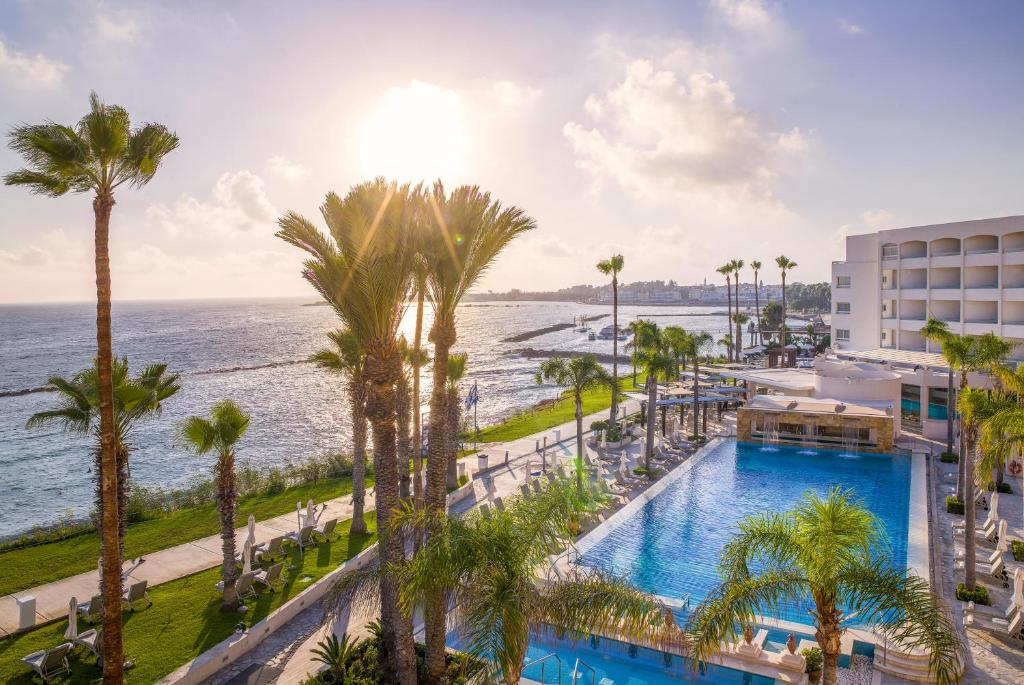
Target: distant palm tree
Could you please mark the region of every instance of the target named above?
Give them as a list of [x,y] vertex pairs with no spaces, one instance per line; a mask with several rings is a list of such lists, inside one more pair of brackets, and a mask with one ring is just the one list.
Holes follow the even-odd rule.
[[[489,517],[442,515],[430,525],[437,531],[403,571],[403,600],[409,611],[434,595],[449,597],[464,641],[463,650],[489,665],[490,677],[508,685],[520,684],[531,630],[554,625],[572,635],[601,634],[611,630],[622,637],[665,649],[682,647],[683,635],[671,618],[671,610],[653,596],[603,573],[573,571],[566,577],[537,583],[536,571],[554,549],[564,549],[575,535],[574,521],[604,499],[589,483],[558,479],[538,494],[511,500],[505,510],[494,510]],[[348,596],[338,596],[336,606],[348,604]],[[415,521],[413,514],[405,513],[406,520]]]
[[737,361],[740,360],[742,352],[743,334],[743,328],[749,321],[749,316],[741,311],[733,315],[733,321],[736,327],[736,333],[735,337],[737,353]]
[[723,549],[719,568],[723,581],[693,613],[687,625],[692,657],[698,662],[708,662],[720,652],[724,642],[737,641],[740,631],[754,625],[759,615],[778,615],[784,605],[811,603],[817,641],[824,657],[823,680],[826,685],[835,685],[845,620],[856,614],[858,621],[873,625],[898,646],[923,648],[928,654],[931,674],[941,683],[956,682],[965,662],[966,650],[939,597],[933,595],[927,582],[914,574],[908,575],[876,551],[885,537],[879,521],[847,492],[835,487],[825,498],[809,491],[794,509],[780,514],[766,513],[749,516],[740,523],[739,531]]
[[646,438],[644,458],[644,465],[648,472],[648,477],[653,477],[650,471],[653,455],[656,430],[658,383],[659,378],[668,378],[675,367],[675,357],[664,339],[663,332],[654,326],[653,331],[637,350],[638,366],[646,373],[645,390],[647,395]]
[[449,449],[447,472],[447,488],[453,488],[458,487],[457,467],[459,439],[462,422],[462,399],[460,389],[460,384],[466,373],[468,357],[467,353],[451,353],[449,357],[447,378],[446,383],[448,420],[446,428],[447,434],[446,438]]
[[[448,194],[438,181],[426,196],[429,227],[423,249],[428,261],[427,293],[434,309],[434,317],[429,336],[434,345],[433,382],[431,399],[425,508],[436,513],[443,512],[446,506],[447,458],[449,450],[445,438],[448,417],[446,383],[450,350],[457,338],[456,309],[462,298],[513,239],[536,227],[534,220],[516,207],[503,208],[499,202],[475,186],[463,186]],[[445,673],[445,605],[442,597],[432,597],[424,605],[425,665],[428,681],[437,682]]]
[[539,384],[550,382],[569,390],[574,399],[577,439],[576,460],[577,473],[581,473],[583,469],[584,446],[583,439],[583,396],[588,390],[602,388],[611,389],[615,383],[614,379],[597,360],[595,355],[588,354],[567,359],[556,357],[544,360],[535,376],[535,382]]
[[692,360],[693,374],[692,394],[693,398],[693,433],[695,437],[700,434],[698,421],[700,413],[699,390],[700,357],[707,352],[714,339],[710,333],[701,331],[689,334],[686,347],[688,357]]
[[761,317],[759,299],[759,272],[762,267],[762,263],[758,260],[753,260],[750,265],[754,272],[755,300],[755,318],[758,328],[758,343],[763,344],[763,338],[760,333],[761,327]]
[[152,179],[165,156],[178,146],[178,138],[163,125],[151,123],[132,130],[128,112],[121,107],[103,104],[94,92],[90,97],[90,111],[74,127],[48,121],[42,124],[16,126],[9,132],[9,147],[25,159],[29,167],[4,175],[5,185],[26,185],[32,192],[55,197],[71,192],[93,192],[95,263],[97,294],[97,331],[98,402],[100,410],[100,465],[101,492],[104,503],[101,536],[103,540],[101,590],[105,599],[103,617],[104,683],[123,682],[123,654],[120,601],[122,590],[120,549],[117,543],[119,526],[115,426],[112,372],[111,289],[109,246],[110,217],[115,201],[113,192],[123,185],[142,187]]
[[366,455],[368,436],[368,428],[365,410],[367,390],[364,374],[365,352],[358,337],[348,327],[326,333],[333,347],[319,350],[312,355],[311,359],[316,365],[345,376],[352,421],[352,450],[353,460],[352,483],[352,519],[351,530],[355,533],[366,533],[367,529],[364,515],[366,484]]
[[217,458],[214,468],[217,505],[220,517],[223,559],[222,566],[223,591],[221,609],[226,612],[237,611],[240,599],[234,589],[236,577],[234,524],[237,495],[237,485],[235,471],[235,445],[245,433],[249,425],[249,416],[231,400],[223,400],[213,405],[209,419],[196,416],[186,419],[179,428],[179,440],[182,446],[198,455],[216,452]]
[[598,262],[596,267],[603,275],[612,275],[613,313],[613,363],[612,376],[614,380],[611,397],[610,415],[610,422],[616,422],[618,407],[618,376],[617,372],[618,326],[617,312],[618,308],[618,273],[624,268],[624,259],[621,254],[617,254],[608,259]]
[[630,322],[628,326],[632,334],[632,337],[625,346],[625,350],[630,353],[632,367],[633,383],[634,387],[636,386],[637,374],[637,368],[639,357],[639,350],[649,345],[656,339],[659,334],[658,326],[653,321],[642,319],[637,319]]
[[[397,462],[396,393],[403,362],[398,334],[404,308],[412,289],[420,230],[419,190],[378,179],[354,187],[344,199],[331,192],[320,209],[330,233],[326,235],[303,217],[291,211],[279,220],[278,237],[310,254],[304,265],[303,277],[315,288],[365,349],[363,373],[367,385],[366,415],[372,429],[379,564],[399,568],[405,561],[404,541],[390,523],[401,502]],[[380,610],[385,644],[387,676],[404,685],[416,685],[416,672],[411,620],[398,605],[398,586],[389,574],[380,575]]]
[[[731,260],[730,264],[733,266],[735,297],[735,305],[736,314],[740,314],[740,301],[739,297],[740,275],[745,264],[744,260]],[[741,335],[737,335],[735,342],[735,361],[739,362],[741,358],[742,344],[743,339]],[[735,321],[735,315],[730,320]]]
[[[788,343],[788,335],[786,323],[786,307],[787,303],[786,288],[786,276],[788,271],[797,267],[796,263],[788,258],[784,255],[780,255],[775,261],[781,272],[782,290],[782,298],[781,343],[784,348]],[[784,354],[783,359],[787,359]],[[783,365],[786,365],[784,360]]]
[[[718,273],[725,276],[727,283],[727,328],[727,333],[731,326],[729,322],[732,320],[732,300],[731,277],[733,271],[732,262],[729,262],[716,269]],[[727,347],[727,357],[730,362],[733,360],[733,351],[731,345]]]
[[675,362],[674,367],[670,375],[673,380],[677,380],[681,371],[685,369],[685,360],[687,352],[688,339],[688,333],[681,326],[666,326],[662,332],[662,336],[664,343],[670,352]]
[[1014,453],[1019,453],[1024,440],[1024,366],[1018,366],[1013,370],[1001,366],[994,369],[998,384],[994,395],[999,401],[999,407],[995,415],[984,422],[976,467],[978,484],[983,487],[1001,486],[1004,479],[1004,470]]
[[[114,385],[115,449],[117,455],[118,543],[122,556],[128,520],[129,459],[133,448],[130,441],[132,430],[139,419],[160,414],[163,402],[179,391],[179,374],[167,374],[165,364],[148,365],[136,377],[130,377],[127,358],[113,361],[111,376]],[[59,402],[56,408],[35,413],[28,419],[27,427],[57,425],[69,432],[84,435],[92,432],[97,439],[94,451],[94,463],[97,475],[95,499],[98,517],[97,528],[102,520],[103,503],[100,475],[98,365],[95,361],[92,366],[77,373],[69,379],[57,376],[48,379],[48,384],[57,390]]]

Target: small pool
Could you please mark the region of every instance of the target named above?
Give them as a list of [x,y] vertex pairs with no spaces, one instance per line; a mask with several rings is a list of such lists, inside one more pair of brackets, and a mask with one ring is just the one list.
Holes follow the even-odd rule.
[[[788,510],[810,489],[823,494],[836,484],[852,490],[882,522],[888,537],[886,550],[897,569],[906,569],[910,492],[910,456],[897,455],[853,454],[786,446],[769,446],[725,440],[691,465],[669,475],[663,483],[656,484],[650,499],[635,501],[579,543],[580,564],[611,572],[654,594],[688,602],[691,607],[702,601],[719,582],[717,567],[722,548],[736,532],[739,521],[751,513]],[[785,607],[779,618],[810,625],[807,603]]]

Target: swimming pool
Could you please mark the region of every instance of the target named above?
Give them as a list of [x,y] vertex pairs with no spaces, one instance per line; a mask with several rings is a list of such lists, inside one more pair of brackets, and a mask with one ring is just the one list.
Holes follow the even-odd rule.
[[[760,512],[788,510],[810,489],[823,494],[836,484],[853,491],[881,521],[888,537],[886,550],[897,569],[906,570],[910,499],[911,457],[902,455],[853,454],[786,446],[772,446],[724,440],[653,486],[648,497],[634,501],[577,544],[580,564],[601,569],[622,576],[643,590],[675,600],[687,600],[691,607],[699,603],[719,582],[717,566],[723,546],[732,538],[744,516]],[[778,618],[809,625],[808,605],[786,607]]]

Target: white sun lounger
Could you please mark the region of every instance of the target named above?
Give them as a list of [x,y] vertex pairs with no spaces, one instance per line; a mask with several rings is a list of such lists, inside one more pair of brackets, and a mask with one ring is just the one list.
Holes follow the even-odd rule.
[[50,678],[63,673],[70,673],[70,666],[68,660],[68,655],[72,648],[72,644],[67,642],[50,649],[34,652],[22,658],[21,662],[27,665],[42,678],[44,683],[48,682]]

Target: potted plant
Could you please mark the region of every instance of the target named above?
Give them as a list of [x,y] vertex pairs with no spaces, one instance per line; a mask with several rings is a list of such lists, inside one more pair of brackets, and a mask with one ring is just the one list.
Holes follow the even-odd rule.
[[823,656],[819,647],[811,647],[800,650],[805,659],[805,672],[808,674],[809,682],[815,685],[820,682],[822,674]]

